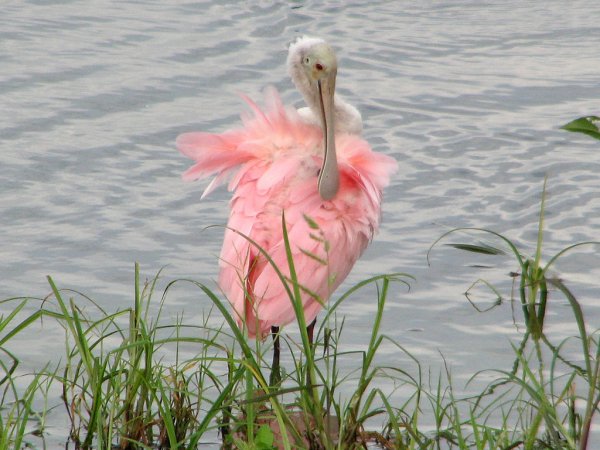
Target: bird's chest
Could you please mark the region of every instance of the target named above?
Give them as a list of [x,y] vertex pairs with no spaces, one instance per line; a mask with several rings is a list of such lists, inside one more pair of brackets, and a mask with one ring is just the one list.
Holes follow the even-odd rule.
[[286,209],[293,208],[296,210],[301,209],[306,207],[306,202],[318,196],[318,178],[321,162],[316,155],[307,155],[303,157],[293,158],[293,161],[274,161],[270,169],[271,175],[266,175],[272,177],[268,182],[268,187],[263,192],[265,196],[265,202],[264,211],[275,216],[280,217],[282,212]]
[[243,209],[243,215],[253,222],[251,234],[255,237],[260,236],[260,244],[268,248],[272,241],[281,239],[282,215],[285,211],[286,221],[292,227],[296,221],[304,220],[305,215],[311,216],[312,212],[322,207],[324,203],[319,196],[317,184],[321,161],[316,155],[287,154],[248,168],[234,192],[234,197],[231,205],[233,217]]

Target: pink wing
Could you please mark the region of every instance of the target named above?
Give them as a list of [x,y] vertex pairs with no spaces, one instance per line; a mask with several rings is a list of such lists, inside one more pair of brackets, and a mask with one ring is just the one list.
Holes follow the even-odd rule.
[[254,117],[244,117],[244,128],[217,135],[202,133],[184,134],[176,141],[180,151],[198,162],[183,175],[187,180],[217,175],[204,194],[231,175],[230,190],[234,190],[229,221],[221,254],[219,284],[233,306],[240,322],[245,322],[251,336],[265,336],[273,325],[280,326],[295,321],[293,308],[284,285],[274,269],[257,247],[264,249],[286,278],[290,276],[283,238],[281,218],[284,211],[296,271],[301,288],[303,305],[307,323],[313,320],[331,294],[345,278],[372,238],[379,225],[381,192],[396,168],[395,159],[373,152],[365,141],[354,135],[336,136],[341,183],[339,192],[332,201],[323,201],[318,194],[317,178],[322,159],[322,136],[320,128],[304,123],[294,110],[285,110],[276,91],[267,92],[268,111],[263,112],[252,102],[246,98],[254,112]]

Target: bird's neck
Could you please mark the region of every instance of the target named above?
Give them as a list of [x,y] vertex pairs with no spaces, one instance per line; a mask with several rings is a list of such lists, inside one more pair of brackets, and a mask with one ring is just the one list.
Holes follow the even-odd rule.
[[[334,99],[334,105],[335,127],[336,132],[355,134],[359,135],[362,131],[362,118],[359,111],[354,107],[335,94]],[[310,117],[306,118],[316,124],[320,124],[319,120],[320,114],[320,104],[319,95],[317,91],[310,89],[302,90],[304,99],[310,111]],[[306,116],[306,112],[302,115]]]

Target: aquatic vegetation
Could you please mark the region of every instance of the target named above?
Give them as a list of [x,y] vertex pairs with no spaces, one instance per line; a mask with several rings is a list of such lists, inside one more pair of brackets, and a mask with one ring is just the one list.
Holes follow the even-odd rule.
[[[70,442],[78,449],[198,448],[207,446],[243,449],[304,448],[319,449],[379,447],[389,449],[543,449],[586,449],[592,423],[600,403],[600,341],[597,331],[588,329],[582,307],[566,284],[548,271],[564,253],[600,242],[585,242],[571,245],[543,261],[545,196],[543,192],[535,247],[531,253],[493,230],[469,228],[451,230],[434,242],[432,249],[452,235],[464,232],[491,237],[492,243],[471,242],[447,244],[459,250],[506,258],[511,254],[516,267],[511,275],[517,283],[516,295],[525,326],[520,342],[513,343],[514,361],[512,368],[490,367],[493,378],[478,395],[461,395],[448,368],[436,375],[384,333],[381,324],[389,294],[412,282],[410,275],[399,273],[379,275],[358,283],[329,305],[311,346],[307,335],[300,294],[285,228],[283,232],[288,251],[289,278],[276,269],[296,312],[300,333],[280,336],[291,358],[273,378],[268,356],[273,342],[247,339],[248,332],[238,326],[227,302],[205,284],[194,280],[175,280],[167,283],[158,296],[162,273],[142,283],[136,264],[131,307],[109,313],[83,294],[60,288],[53,278],[47,278],[52,292],[30,316],[19,318],[29,299],[8,299],[12,313],[0,319],[1,380],[0,449],[42,446],[48,409],[57,407],[48,396],[51,386],[60,386],[62,409],[70,424]],[[5,348],[16,335],[30,331],[41,317],[60,323],[65,335],[64,355],[55,369],[47,365],[28,376],[18,372],[19,358]],[[345,321],[336,314],[340,304],[355,295],[371,295],[377,305],[368,341],[360,351],[342,347]],[[190,288],[214,306],[201,322],[190,325],[180,316],[172,323],[163,319],[167,299],[176,297],[181,287]],[[579,335],[553,343],[545,329],[545,318],[555,301],[549,301],[550,295],[561,295],[568,304]],[[379,363],[376,357],[383,344],[396,348],[411,363],[402,367],[393,362]],[[502,297],[500,290],[489,281],[477,280],[495,298]],[[392,395],[391,391],[402,391],[402,396]]]
[[597,123],[600,123],[600,117],[596,116],[586,116],[574,120],[568,123],[560,128],[573,132],[577,132],[582,133],[597,139],[600,139],[600,130],[598,127]]
[[[489,386],[488,393],[494,393],[498,388],[509,385],[519,389],[518,401],[530,406],[526,409],[531,418],[522,439],[523,448],[535,448],[540,445],[555,449],[564,448],[587,448],[592,419],[600,403],[600,344],[596,330],[588,330],[581,305],[563,281],[556,276],[550,275],[550,269],[560,257],[578,247],[585,246],[600,246],[598,241],[582,242],[568,246],[549,258],[547,264],[542,262],[546,192],[546,182],[544,180],[534,256],[529,256],[508,238],[491,230],[475,228],[462,228],[449,231],[437,240],[432,247],[449,235],[461,231],[487,234],[501,242],[514,257],[518,266],[518,272],[513,274],[519,278],[518,295],[521,305],[526,328],[520,344],[514,347],[516,357],[511,371],[495,369],[500,377]],[[568,302],[579,331],[580,352],[574,354],[562,350],[568,340],[554,344],[544,331],[544,320],[547,313],[550,285]],[[505,250],[486,244],[448,244],[458,249],[491,255],[505,255]],[[533,347],[532,355],[528,355],[526,348],[531,338]],[[498,291],[486,283],[495,296]],[[538,435],[543,431],[544,437]]]

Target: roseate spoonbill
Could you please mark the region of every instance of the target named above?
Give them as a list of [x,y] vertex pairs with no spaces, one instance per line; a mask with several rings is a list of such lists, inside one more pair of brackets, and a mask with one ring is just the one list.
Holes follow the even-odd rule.
[[289,74],[308,106],[299,110],[284,107],[276,90],[272,88],[266,91],[266,110],[261,110],[251,99],[244,97],[254,114],[242,114],[243,127],[220,134],[193,132],[178,136],[177,147],[183,153],[197,162],[182,175],[187,181],[217,175],[203,193],[202,198],[230,176],[229,190],[234,191],[220,259],[219,285],[232,305],[239,323],[245,323],[250,337],[264,338],[271,332],[274,338],[274,367],[279,358],[278,328],[295,320],[294,309],[281,280],[273,268],[249,238],[266,251],[284,275],[290,275],[282,233],[282,216],[284,212],[302,299],[309,336],[311,341],[317,314],[331,294],[345,278],[372,238],[379,225],[382,193],[397,165],[391,157],[372,151],[367,142],[361,138],[362,120],[358,110],[334,95],[338,62],[333,49],[322,39],[303,37],[290,45],[287,63]]

